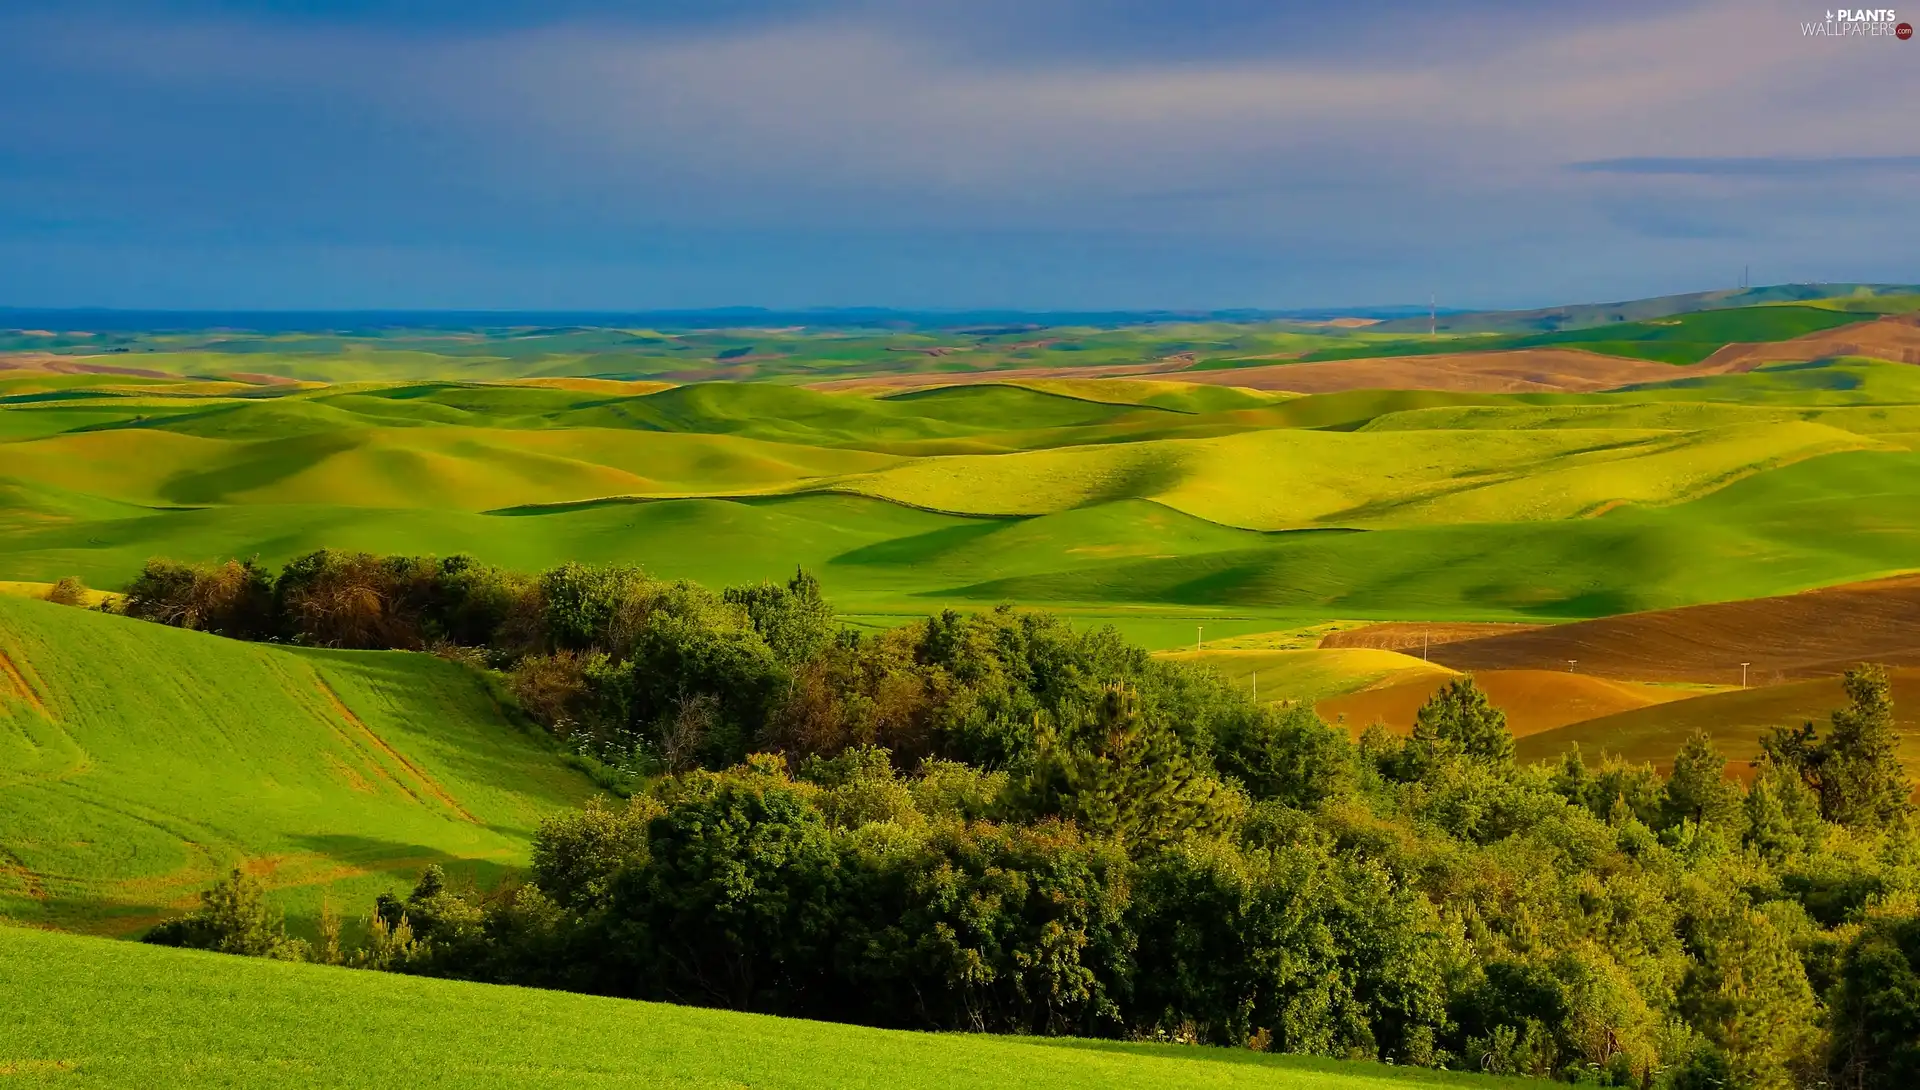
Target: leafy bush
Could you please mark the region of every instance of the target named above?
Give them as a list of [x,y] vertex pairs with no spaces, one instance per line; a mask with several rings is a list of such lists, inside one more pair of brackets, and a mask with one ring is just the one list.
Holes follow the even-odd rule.
[[163,922],[147,932],[142,940],[150,944],[201,949],[226,953],[291,960],[305,960],[308,952],[305,944],[287,937],[282,916],[267,905],[261,883],[237,868],[200,895],[201,906],[185,916]]

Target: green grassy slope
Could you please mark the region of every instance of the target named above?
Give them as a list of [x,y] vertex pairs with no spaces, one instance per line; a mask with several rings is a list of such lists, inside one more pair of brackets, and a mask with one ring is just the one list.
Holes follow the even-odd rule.
[[1689,432],[1575,428],[1358,431],[1349,433],[1279,428],[1206,440],[1166,440],[1079,447],[995,456],[962,456],[919,460],[836,481],[833,486],[907,504],[958,513],[1039,515],[1124,499],[1148,499],[1222,525],[1269,531],[1317,526],[1378,527],[1573,518],[1625,502],[1664,504],[1695,497],[1749,472],[1822,454],[1875,445],[1875,441],[1827,425],[1784,421],[1738,424]]
[[345,916],[361,912],[375,892],[411,881],[426,863],[437,862],[484,882],[525,861],[531,833],[542,816],[579,804],[592,786],[531,735],[508,721],[479,676],[467,668],[426,655],[305,650],[242,643],[47,603],[0,597],[0,914],[27,922],[117,933],[145,926],[191,898],[227,868],[243,864],[279,888],[298,924],[315,915],[325,894]]
[[1389,1090],[1398,1086],[1519,1087],[1545,1085],[1529,1081],[1195,1047],[903,1032],[241,958],[0,927],[0,977],[16,984],[0,991],[0,1073],[11,1085],[325,1087],[339,1086],[494,1087],[501,1086],[730,1088],[748,1086],[770,1090],[1026,1088],[1133,1087],[1142,1090]]
[[1095,564],[1047,575],[995,579],[959,591],[975,600],[1086,601],[1123,593],[1131,598],[1191,604],[1234,603],[1297,611],[1300,616],[1446,618],[1495,620],[1587,617],[1674,605],[1762,596],[1912,569],[1920,552],[1920,456],[1902,451],[1834,454],[1746,478],[1692,502],[1660,508],[1624,507],[1593,518],[1541,522],[1424,526],[1356,533],[1298,532],[1266,536],[1249,548],[1204,554]]

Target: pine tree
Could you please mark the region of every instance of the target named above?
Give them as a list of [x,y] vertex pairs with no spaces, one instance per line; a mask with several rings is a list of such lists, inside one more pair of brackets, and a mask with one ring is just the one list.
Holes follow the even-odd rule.
[[1690,735],[1677,755],[1661,799],[1661,817],[1664,825],[1669,827],[1684,822],[1735,825],[1742,817],[1742,801],[1739,788],[1725,778],[1726,760],[1716,749],[1710,736],[1703,731],[1697,730]]
[[1842,686],[1849,702],[1831,715],[1832,729],[1824,739],[1812,722],[1795,729],[1776,729],[1762,739],[1763,761],[1796,774],[1818,797],[1823,818],[1833,823],[1872,828],[1898,823],[1910,813],[1912,788],[1897,757],[1890,686],[1883,668],[1863,665],[1845,673]]
[[1114,838],[1131,847],[1145,847],[1209,828],[1219,819],[1226,792],[1220,781],[1204,773],[1172,730],[1149,722],[1140,713],[1136,693],[1119,686],[1107,688],[1091,721],[1067,738],[1036,721],[1037,754],[1022,789],[1023,807],[1029,812],[1070,818],[1087,831]]
[[304,945],[286,935],[282,915],[268,905],[262,883],[238,868],[200,894],[200,907],[185,916],[167,921],[151,930],[142,941],[158,945],[181,946],[247,956],[299,959],[305,955]]
[[1746,828],[1743,841],[1766,858],[1777,861],[1821,846],[1824,824],[1821,820],[1817,799],[1798,777],[1763,761],[1744,801]]
[[1696,916],[1690,938],[1697,955],[1678,989],[1677,1004],[1688,1024],[1724,1053],[1735,1078],[1726,1085],[1768,1090],[1786,1090],[1803,1084],[1819,1053],[1818,1004],[1801,964],[1788,942],[1762,913],[1740,905],[1728,905]]
[[1912,790],[1898,759],[1889,682],[1883,669],[1873,665],[1849,671],[1842,682],[1849,704],[1833,713],[1825,763],[1826,799],[1829,819],[1841,824],[1880,827],[1895,823],[1910,810]]
[[1464,758],[1497,766],[1511,766],[1513,759],[1513,739],[1507,728],[1504,713],[1491,704],[1469,676],[1462,676],[1445,684],[1419,709],[1405,756],[1410,778],[1417,778],[1430,769]]

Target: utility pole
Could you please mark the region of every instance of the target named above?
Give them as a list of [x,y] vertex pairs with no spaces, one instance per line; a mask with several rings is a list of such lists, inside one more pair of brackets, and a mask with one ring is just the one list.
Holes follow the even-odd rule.
[[1430,641],[1430,630],[1423,630],[1423,662],[1428,661],[1428,656]]
[[1257,669],[1252,672],[1252,697],[1257,706],[1258,701],[1257,688]]
[[1741,688],[1744,689],[1748,686],[1748,667],[1751,665],[1750,662],[1741,662],[1742,674]]
[[1197,626],[1196,637],[1196,655],[1202,651],[1204,626]]
[[1568,667],[1568,671],[1573,673],[1574,668],[1577,663],[1577,659],[1567,659]]
[[1430,337],[1437,337],[1437,292],[1430,294]]

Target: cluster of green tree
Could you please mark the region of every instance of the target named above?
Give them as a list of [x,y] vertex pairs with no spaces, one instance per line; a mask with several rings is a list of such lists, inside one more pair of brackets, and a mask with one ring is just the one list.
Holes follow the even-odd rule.
[[202,566],[153,559],[127,590],[118,607],[129,616],[240,638],[357,649],[454,650],[505,672],[522,708],[533,718],[592,756],[647,772],[726,768],[757,751],[831,755],[854,745],[881,745],[904,767],[930,756],[996,768],[1027,761],[1043,739],[1035,723],[1072,721],[1100,703],[1109,684],[1128,685],[1147,719],[1192,751],[1252,718],[1252,705],[1208,672],[1158,661],[1109,630],[1077,631],[1051,615],[1002,609],[969,617],[953,612],[873,636],[841,628],[812,575],[713,592],[693,582],[656,580],[634,567],[567,564],[530,576],[470,560],[321,551],[294,559],[277,573],[250,560]]
[[[1607,758],[1518,767],[1503,716],[1467,678],[1441,688],[1405,739],[1374,727],[1355,742],[1302,707],[1254,703],[1205,671],[1155,660],[1109,631],[1077,632],[1052,617],[1006,610],[936,617],[870,637],[837,631],[812,579],[712,593],[620,568],[563,567],[524,580],[449,562],[438,584],[507,587],[484,642],[528,708],[565,736],[645,755],[657,771],[631,799],[548,820],[524,881],[493,890],[456,889],[435,869],[406,897],[382,897],[360,947],[343,952],[336,925],[304,949],[275,928],[244,875],[227,881],[199,912],[156,931],[156,940],[402,971],[903,1027],[1176,1039],[1560,1077],[1604,1085],[1781,1088],[1825,1082],[1881,1090],[1920,1081],[1920,854],[1884,676],[1870,667],[1850,673],[1831,726],[1775,732],[1744,788],[1704,734],[1688,739],[1669,775]],[[446,637],[467,598],[449,592],[416,596],[397,631],[425,644]],[[256,579],[270,625],[290,614],[281,576]],[[406,573],[430,562],[345,562],[329,556],[288,572],[360,565]]]

